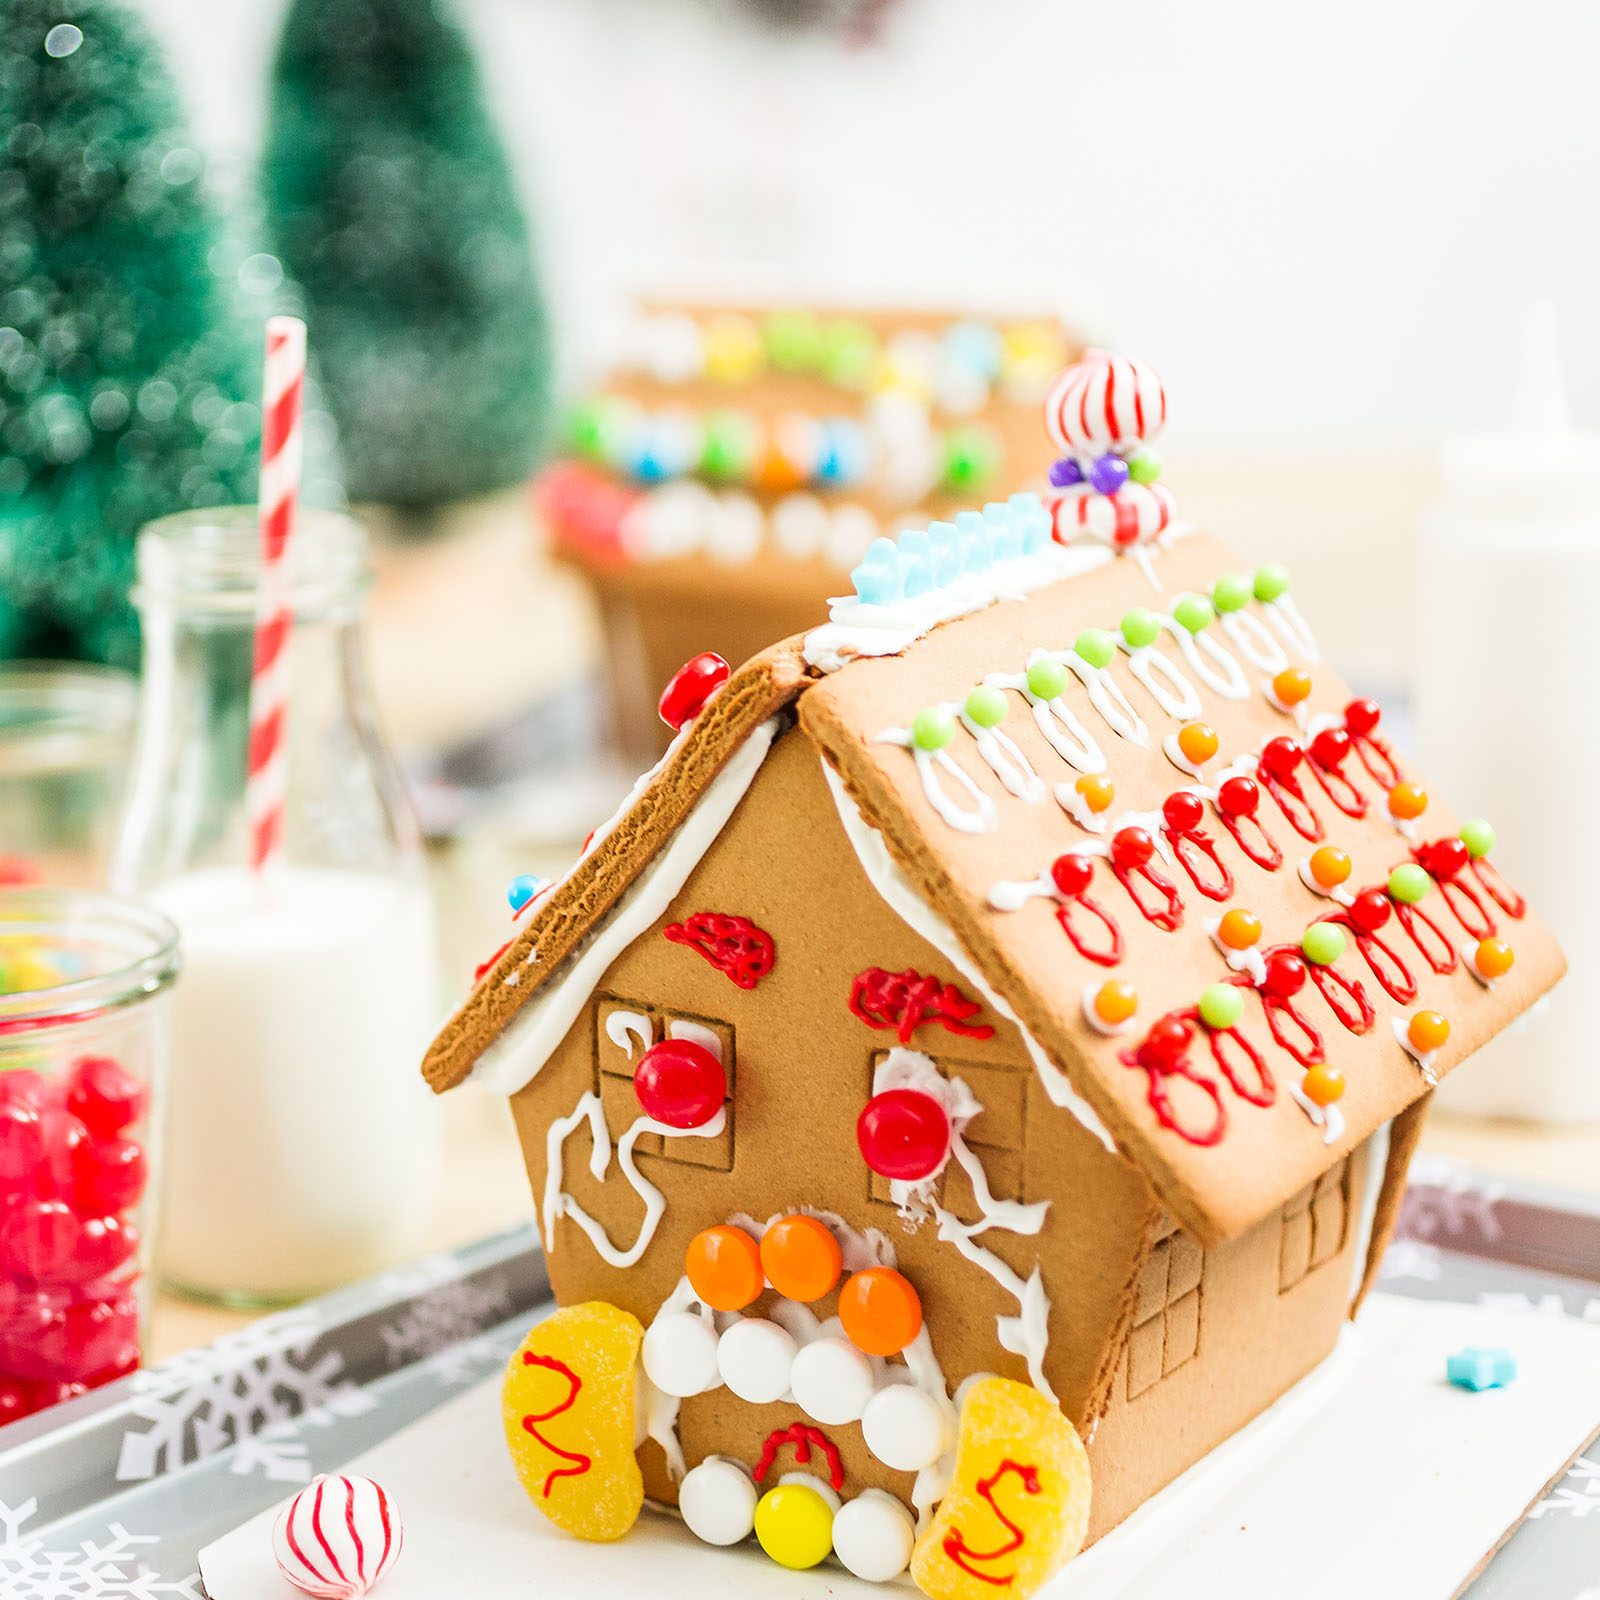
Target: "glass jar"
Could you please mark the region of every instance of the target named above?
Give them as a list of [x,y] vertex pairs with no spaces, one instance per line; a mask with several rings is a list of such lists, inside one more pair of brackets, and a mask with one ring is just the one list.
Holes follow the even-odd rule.
[[10,1421],[120,1376],[138,1366],[147,1303],[146,1274],[161,1139],[159,1114],[168,1047],[168,991],[177,970],[177,929],[156,911],[98,894],[44,888],[0,890],[0,1422]]
[[69,664],[20,662],[0,665],[0,884],[40,881],[61,886],[100,888],[106,883],[111,840],[122,795],[132,738],[137,686],[129,675],[109,668]]
[[167,517],[140,534],[135,597],[143,621],[144,661],[134,768],[113,870],[119,888],[148,897],[175,919],[184,937],[185,977],[175,999],[167,1174],[158,1271],[178,1291],[248,1306],[287,1303],[392,1264],[419,1250],[435,1198],[439,1128],[417,1066],[438,1014],[433,918],[418,831],[396,766],[379,728],[367,674],[363,618],[368,579],[363,531],[347,516],[304,512],[285,557],[285,598],[293,614],[288,660],[287,791],[283,867],[264,876],[249,869],[246,788],[250,678],[260,570],[256,513],[247,507]]

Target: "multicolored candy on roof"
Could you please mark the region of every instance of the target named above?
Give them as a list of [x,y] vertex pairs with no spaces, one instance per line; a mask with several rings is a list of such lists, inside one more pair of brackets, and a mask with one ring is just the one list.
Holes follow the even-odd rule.
[[[1046,422],[1079,474],[870,546],[824,625],[770,648],[674,709],[673,746],[567,875],[543,895],[429,1053],[425,1074],[441,1090],[471,1077],[512,1097],[561,1312],[549,1340],[627,1369],[594,1376],[624,1402],[603,1433],[547,1435],[551,1448],[593,1457],[593,1484],[543,1492],[552,1501],[634,1478],[713,1545],[754,1537],[784,1565],[836,1558],[857,1576],[910,1575],[931,1596],[1023,1593],[1273,1402],[1330,1350],[1382,1255],[1433,1085],[1543,994],[1564,970],[1555,941],[1500,870],[1494,829],[1451,813],[1392,743],[1379,706],[1352,693],[1323,658],[1282,566],[1248,562],[1176,518],[1147,453],[1166,394],[1145,366],[1093,352],[1051,387]],[[616,1338],[580,1340],[598,1300],[615,1312]],[[792,1448],[800,1474],[769,1483],[774,1457]],[[628,1409],[636,1347],[643,1413]]]

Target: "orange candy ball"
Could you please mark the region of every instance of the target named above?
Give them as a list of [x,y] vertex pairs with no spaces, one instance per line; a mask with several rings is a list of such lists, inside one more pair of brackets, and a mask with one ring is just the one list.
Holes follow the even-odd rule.
[[1428,794],[1420,784],[1407,780],[1395,785],[1389,792],[1388,805],[1391,815],[1398,820],[1413,820],[1421,816],[1428,804]]
[[1078,777],[1074,786],[1077,793],[1081,796],[1092,813],[1101,814],[1108,810],[1115,800],[1115,787],[1111,780],[1099,774],[1088,774]]
[[1203,722],[1191,722],[1182,727],[1177,736],[1178,746],[1185,759],[1193,765],[1199,766],[1212,759],[1217,753],[1219,746],[1218,736],[1211,726]]
[[1415,1013],[1408,1024],[1407,1036],[1412,1046],[1420,1053],[1432,1052],[1443,1046],[1450,1034],[1450,1023],[1441,1013],[1426,1010]]
[[919,1293],[905,1276],[893,1268],[875,1267],[854,1273],[847,1281],[839,1295],[839,1314],[845,1333],[856,1347],[868,1354],[887,1357],[899,1353],[915,1339],[923,1324]]
[[1301,1089],[1313,1104],[1324,1108],[1341,1098],[1345,1092],[1346,1084],[1345,1076],[1341,1070],[1327,1063],[1320,1063],[1307,1070],[1302,1080]]
[[1342,884],[1351,876],[1352,864],[1348,853],[1334,846],[1323,846],[1313,852],[1309,864],[1312,879],[1323,889],[1332,889]]
[[1249,911],[1235,909],[1227,912],[1221,919],[1218,931],[1219,940],[1227,949],[1238,950],[1249,949],[1258,943],[1262,935],[1262,926],[1259,916]]
[[721,1225],[703,1230],[692,1239],[686,1251],[685,1270],[691,1284],[701,1301],[716,1311],[741,1311],[759,1297],[765,1286],[760,1245],[740,1227]]
[[778,1293],[790,1299],[807,1303],[820,1299],[836,1286],[842,1269],[842,1251],[836,1238],[823,1223],[812,1217],[796,1214],[781,1219],[768,1228],[760,1244],[760,1259],[766,1278]]
[[1506,940],[1496,937],[1486,937],[1479,942],[1474,953],[1474,962],[1479,973],[1484,977],[1491,980],[1500,978],[1511,969],[1515,959],[1514,951]]
[[1132,984],[1121,980],[1108,980],[1099,987],[1093,1000],[1093,1009],[1097,1018],[1108,1025],[1118,1025],[1130,1019],[1137,1009],[1137,992]]
[[1273,679],[1273,694],[1280,704],[1292,707],[1305,701],[1310,695],[1312,685],[1310,673],[1303,668],[1291,667],[1279,672]]

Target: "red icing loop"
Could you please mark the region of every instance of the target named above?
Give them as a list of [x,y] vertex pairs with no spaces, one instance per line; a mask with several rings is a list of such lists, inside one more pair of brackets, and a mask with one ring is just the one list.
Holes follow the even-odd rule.
[[1524,918],[1527,909],[1525,898],[1511,887],[1485,857],[1477,857],[1469,861],[1469,869],[1485,891],[1508,916],[1514,919]]
[[746,917],[712,912],[691,914],[683,923],[672,923],[662,931],[668,940],[695,950],[741,989],[752,990],[772,969],[775,958],[774,940]]
[[[1135,1050],[1119,1052],[1119,1058],[1126,1067],[1142,1069],[1147,1074],[1147,1102],[1160,1124],[1189,1143],[1202,1147],[1211,1147],[1221,1142],[1226,1130],[1226,1110],[1216,1083],[1195,1073],[1185,1051],[1174,1059],[1161,1049],[1150,1050],[1151,1039],[1165,1023],[1184,1020],[1181,1013],[1174,1018],[1164,1018],[1153,1027],[1145,1043]],[[1197,1128],[1189,1126],[1178,1114],[1168,1089],[1168,1080],[1178,1078],[1194,1085],[1211,1103],[1212,1115],[1208,1124]]]
[[[1102,966],[1114,966],[1121,960],[1124,947],[1119,927],[1110,914],[1093,899],[1085,894],[1073,899],[1062,900],[1056,907],[1057,920],[1076,951],[1085,958]],[[1080,910],[1098,919],[1105,931],[1109,941],[1103,946],[1097,947],[1089,944],[1074,922],[1074,910]]]
[[1306,797],[1304,790],[1295,774],[1305,755],[1300,746],[1287,736],[1281,736],[1268,742],[1262,751],[1257,771],[1260,784],[1265,787],[1295,831],[1308,841],[1316,842],[1325,838],[1325,830]]
[[864,1160],[871,1170],[888,1179],[918,1182],[933,1175],[943,1164],[950,1150],[951,1128],[948,1112],[934,1097],[918,1089],[903,1087],[884,1091],[871,1097],[857,1121],[857,1142]]
[[1454,971],[1458,963],[1456,952],[1448,937],[1432,918],[1417,905],[1396,901],[1394,907],[1396,917],[1434,973],[1445,975]]
[[1269,1028],[1275,1041],[1303,1067],[1308,1068],[1326,1059],[1322,1035],[1292,1004],[1291,997],[1303,988],[1307,980],[1307,965],[1296,946],[1283,945],[1265,953],[1266,982],[1258,991]]
[[1497,930],[1496,922],[1477,890],[1464,874],[1451,877],[1439,877],[1430,870],[1430,874],[1435,876],[1443,900],[1465,932],[1476,940],[1493,935]]
[[[1376,1014],[1360,982],[1341,973],[1335,964],[1310,964],[1310,977],[1340,1022],[1351,1032],[1358,1035],[1368,1033],[1376,1019]],[[1340,921],[1338,917],[1330,917],[1323,920]]]
[[[1215,842],[1210,836],[1198,829],[1180,833],[1169,827],[1164,831],[1176,858],[1200,894],[1216,901],[1226,901],[1233,896],[1235,885],[1231,872],[1218,854]],[[1206,872],[1202,869],[1207,861],[1215,871]]]
[[1268,871],[1277,870],[1283,863],[1283,853],[1259,820],[1260,788],[1254,780],[1246,777],[1235,777],[1224,781],[1218,790],[1216,806],[1220,820],[1242,852],[1254,863]]
[[1393,788],[1401,776],[1390,748],[1376,733],[1382,715],[1377,703],[1370,699],[1356,699],[1345,707],[1345,726],[1363,766],[1385,792]]
[[546,1478],[542,1490],[542,1497],[549,1498],[553,1484],[558,1478],[585,1475],[592,1468],[592,1458],[585,1454],[567,1450],[553,1443],[539,1431],[537,1424],[549,1421],[571,1409],[582,1389],[582,1381],[572,1369],[556,1357],[525,1351],[522,1355],[523,1366],[539,1366],[555,1372],[568,1381],[568,1391],[561,1401],[548,1410],[526,1414],[521,1419],[522,1428],[547,1450],[571,1465],[552,1469]]
[[752,1476],[759,1485],[773,1465],[779,1451],[787,1444],[794,1444],[796,1461],[801,1467],[809,1463],[813,1444],[822,1451],[828,1464],[830,1482],[835,1492],[843,1488],[844,1474],[839,1451],[820,1429],[805,1423],[796,1422],[787,1427],[774,1430],[765,1440]]
[[689,1039],[671,1038],[652,1045],[642,1055],[633,1075],[637,1100],[647,1116],[670,1127],[682,1129],[699,1128],[710,1122],[722,1107],[727,1096],[726,1074],[719,1059],[703,1045]]
[[1352,742],[1348,733],[1341,728],[1331,727],[1321,731],[1311,741],[1308,752],[1308,767],[1324,792],[1340,811],[1354,819],[1366,816],[1368,801],[1344,771],[1344,764],[1352,752]]
[[[1262,1054],[1235,1026],[1210,1031],[1210,1049],[1214,1060],[1234,1092],[1249,1103],[1263,1108],[1272,1105],[1276,1098],[1275,1080]],[[1255,1078],[1254,1087],[1248,1087],[1241,1081],[1239,1071],[1229,1057],[1234,1049],[1241,1053]]]
[[[1154,847],[1149,835],[1141,829],[1125,829],[1113,839],[1111,865],[1115,875],[1148,921],[1165,931],[1175,931],[1183,921],[1183,903],[1176,886],[1151,864]],[[1122,861],[1118,859],[1117,842],[1126,835],[1138,833],[1148,850],[1146,854],[1134,849],[1124,851]],[[1155,892],[1153,896],[1141,892],[1137,885],[1141,880]]]
[[676,732],[687,722],[698,715],[713,693],[729,679],[731,669],[723,658],[712,652],[704,652],[689,659],[674,675],[663,690],[658,706],[660,718]]
[[1392,913],[1392,904],[1384,890],[1374,889],[1361,892],[1351,907],[1322,919],[1343,925],[1352,935],[1375,980],[1391,998],[1402,1004],[1410,1003],[1417,996],[1417,986],[1403,960],[1389,944],[1377,937],[1376,931],[1388,921]]
[[848,1005],[852,1014],[871,1028],[896,1032],[902,1044],[909,1044],[916,1029],[925,1022],[935,1022],[954,1035],[985,1040],[993,1035],[993,1026],[968,1022],[982,1007],[965,996],[956,986],[910,969],[895,974],[880,968],[871,968],[854,976]]
[[1006,1539],[989,1550],[978,1551],[968,1545],[962,1529],[954,1528],[943,1538],[942,1549],[951,1562],[970,1576],[998,1588],[1009,1588],[1015,1581],[1015,1570],[1005,1573],[980,1571],[973,1563],[988,1565],[1016,1552],[1027,1542],[1024,1530],[1001,1510],[994,1497],[995,1486],[1009,1474],[1018,1477],[1025,1493],[1031,1496],[1042,1492],[1038,1468],[1006,1459],[1001,1462],[994,1473],[976,1482],[975,1493],[984,1500],[1007,1534]]

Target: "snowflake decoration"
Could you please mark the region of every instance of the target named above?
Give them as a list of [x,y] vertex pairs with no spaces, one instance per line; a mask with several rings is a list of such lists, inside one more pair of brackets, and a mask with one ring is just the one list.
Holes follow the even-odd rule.
[[38,1512],[37,1498],[31,1498],[14,1509],[0,1501],[0,1592],[9,1600],[204,1600],[198,1574],[175,1580],[163,1579],[150,1572],[139,1559],[139,1550],[160,1543],[156,1536],[132,1534],[119,1523],[111,1523],[105,1542],[83,1539],[75,1550],[46,1550],[42,1539],[25,1536],[24,1525]]
[[455,1346],[476,1338],[495,1323],[511,1315],[514,1308],[510,1288],[503,1276],[491,1276],[481,1283],[455,1278],[438,1284],[417,1295],[401,1318],[379,1329],[391,1368],[411,1360],[447,1357]]
[[133,1377],[132,1413],[149,1427],[133,1426],[123,1435],[117,1468],[118,1481],[145,1480],[211,1457],[231,1447],[246,1445],[232,1466],[235,1472],[259,1471],[274,1481],[297,1481],[310,1477],[308,1453],[295,1437],[299,1425],[327,1426],[336,1418],[357,1416],[374,1408],[376,1401],[343,1376],[343,1355],[332,1349],[312,1357],[320,1332],[314,1313],[298,1310],[264,1320]]
[[1572,1466],[1564,1478],[1548,1496],[1533,1506],[1529,1513],[1530,1519],[1539,1519],[1552,1514],[1563,1514],[1581,1518],[1600,1512],[1600,1463],[1581,1457]]
[[1410,1239],[1397,1237],[1384,1254],[1380,1264],[1380,1281],[1411,1279],[1424,1282],[1437,1282],[1444,1272],[1438,1247]]
[[1499,1238],[1502,1231],[1494,1209],[1505,1193],[1504,1184],[1485,1180],[1460,1164],[1443,1158],[1433,1157],[1414,1160],[1395,1230],[1398,1236],[1425,1241],[1437,1241],[1440,1237],[1474,1233],[1489,1241]]

